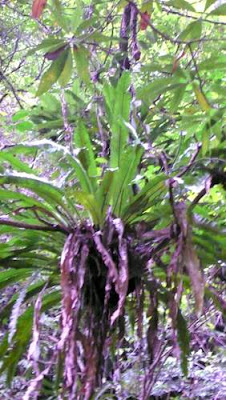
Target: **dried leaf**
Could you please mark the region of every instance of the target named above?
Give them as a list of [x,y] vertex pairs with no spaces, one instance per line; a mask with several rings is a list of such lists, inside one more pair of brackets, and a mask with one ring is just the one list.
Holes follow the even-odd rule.
[[66,387],[70,389],[70,398],[75,398],[77,389],[77,344],[75,339],[77,334],[78,322],[78,315],[81,305],[81,293],[84,282],[86,261],[89,253],[88,245],[83,243],[81,238],[76,232],[69,235],[65,243],[61,258],[61,277],[62,299],[62,328],[60,340],[58,344],[58,349],[60,353],[64,348],[65,352],[64,371]]
[[202,311],[203,307],[204,289],[204,282],[203,277],[201,272],[201,268],[200,261],[192,244],[191,237],[191,232],[189,232],[186,241],[183,252],[184,262],[186,268],[190,278],[192,289],[194,295],[195,301],[195,307],[197,315],[200,315]]
[[175,58],[173,64],[172,69],[171,73],[172,71],[172,75],[175,71],[176,72],[177,69],[179,64],[177,58]]
[[118,240],[119,246],[118,244],[119,255],[118,278],[116,286],[116,290],[119,296],[118,306],[116,310],[111,317],[111,324],[113,324],[117,318],[121,315],[123,311],[127,293],[128,291],[129,272],[128,269],[128,260],[127,243],[123,236],[124,229],[122,221],[118,218],[113,221],[114,225],[118,234]]
[[146,10],[143,14],[142,12],[141,14],[140,29],[142,30],[146,30],[149,25],[150,19],[150,15]]
[[36,19],[40,18],[40,17],[42,14],[44,8],[45,8],[47,1],[48,0],[34,0],[32,6],[32,17]]
[[23,400],[27,400],[32,399],[34,400],[34,393],[40,385],[46,374],[47,376],[49,372],[52,367],[53,363],[54,364],[56,356],[56,353],[54,353],[52,358],[49,362],[48,365],[35,379],[31,380],[31,381],[22,399]]
[[198,102],[200,106],[203,111],[207,111],[211,109],[211,108],[203,92],[201,92],[197,85],[193,84],[193,86],[195,94],[197,101]]
[[21,313],[21,307],[23,302],[26,295],[27,290],[30,285],[36,277],[37,275],[37,273],[35,273],[27,280],[23,288],[21,288],[19,295],[13,307],[12,312],[10,318],[9,327],[9,331],[8,342],[11,343],[14,335],[16,332],[17,322],[19,317]]
[[[203,277],[201,271],[201,267],[200,262],[197,255],[192,243],[192,232],[191,228],[188,223],[186,206],[185,202],[180,202],[175,205],[175,211],[177,222],[180,227],[181,233],[179,237],[182,241],[182,249],[180,245],[180,250],[182,255],[183,261],[190,278],[191,285],[195,300],[195,308],[198,315],[202,312],[203,305],[204,289],[204,282]],[[179,238],[178,241],[179,244]]]
[[34,361],[35,366],[38,373],[36,376],[39,374],[39,369],[37,364],[35,364],[39,361],[40,351],[40,343],[39,345],[40,337],[40,321],[42,302],[42,296],[46,288],[47,284],[43,287],[43,288],[39,294],[37,299],[35,303],[34,311],[33,324],[33,338],[28,351],[28,360],[30,360]]
[[67,46],[67,44],[63,45],[65,46],[62,46],[54,51],[50,51],[44,54],[44,58],[48,59],[49,60],[56,60],[64,50]]
[[109,271],[109,278],[110,278],[112,282],[117,284],[118,280],[118,272],[115,264],[111,256],[111,255],[104,246],[100,238],[100,233],[98,232],[96,232],[93,236],[96,247],[99,253],[101,254],[104,264],[108,267]]

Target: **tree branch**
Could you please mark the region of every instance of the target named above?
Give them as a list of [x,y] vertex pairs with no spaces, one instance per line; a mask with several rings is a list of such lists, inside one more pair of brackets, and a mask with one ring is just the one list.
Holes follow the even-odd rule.
[[[179,15],[179,16],[195,20],[200,20],[200,17],[196,17],[188,14],[184,14],[178,11],[170,9],[165,6],[163,6],[162,9],[165,12],[171,14]],[[206,19],[208,18],[202,18],[202,21],[205,22],[211,23],[217,25],[226,25],[226,23],[224,22],[217,21]]]
[[28,224],[23,222],[15,221],[8,219],[4,218],[0,218],[0,225],[5,225],[19,228],[24,229],[36,230],[43,231],[58,231],[64,233],[64,234],[68,234],[70,231],[65,228],[58,225],[57,224],[45,226],[33,224]]

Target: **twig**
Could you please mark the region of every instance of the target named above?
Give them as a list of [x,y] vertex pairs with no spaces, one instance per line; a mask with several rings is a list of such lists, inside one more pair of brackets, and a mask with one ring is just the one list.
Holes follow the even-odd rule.
[[198,194],[188,208],[188,212],[191,212],[193,209],[198,203],[205,195],[207,193],[206,188],[203,188]]
[[206,22],[211,23],[217,25],[226,25],[226,23],[224,22],[217,21],[206,19],[208,18],[202,18],[193,16],[188,14],[184,14],[178,11],[164,7],[162,7],[162,10],[165,12],[172,14],[179,15],[179,16],[191,19],[197,20],[201,20],[202,22]]
[[4,73],[6,73],[7,70],[11,62],[12,62],[16,52],[17,52],[18,47],[19,43],[20,37],[17,37],[15,41],[14,49],[13,50],[10,56],[7,64],[4,69]]
[[[151,21],[149,21],[151,20],[147,21],[148,26],[150,26],[155,33],[160,36],[167,41],[169,41],[174,44],[184,44],[188,45],[193,43],[209,41],[213,41],[226,40],[226,38],[220,39],[210,38],[208,39],[204,37],[203,38],[188,40],[190,41],[186,41],[179,39],[174,39],[172,38],[167,34],[161,31],[153,25]],[[142,16],[142,12],[138,9],[135,3],[128,0],[127,1],[128,3],[132,3],[137,9],[139,15]]]
[[177,176],[177,177],[181,177],[188,172],[188,170],[192,167],[194,162],[197,157],[202,146],[200,143],[198,143],[196,149],[196,150],[192,156],[190,161],[187,166],[183,168],[183,169]]
[[21,109],[23,109],[23,107],[19,98],[17,94],[15,89],[14,88],[12,84],[4,74],[0,71],[0,82],[2,77],[2,80],[5,80],[7,84],[10,88],[15,98]]
[[48,226],[32,224],[28,224],[23,222],[15,221],[8,219],[4,218],[0,218],[0,225],[4,225],[16,227],[23,229],[37,230],[42,231],[58,231],[67,234],[69,233],[69,229],[68,229],[57,224],[54,224],[50,226],[48,224]]
[[197,65],[195,57],[192,49],[191,44],[188,44],[188,46],[191,56],[195,69],[196,73],[199,83],[200,90],[203,94],[204,95],[203,91],[202,87],[203,89],[203,83],[199,72],[198,65]]
[[73,128],[71,124],[69,123],[68,118],[68,108],[64,93],[64,90],[62,89],[60,97],[61,99],[61,103],[62,113],[64,124],[64,128],[66,133],[65,137],[65,141],[69,143],[70,151],[73,152]]

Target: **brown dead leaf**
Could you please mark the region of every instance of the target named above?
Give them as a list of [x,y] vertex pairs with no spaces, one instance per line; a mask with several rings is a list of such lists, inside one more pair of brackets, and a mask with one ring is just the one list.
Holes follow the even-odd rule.
[[150,14],[146,11],[140,14],[141,18],[140,23],[140,30],[146,30],[149,25],[150,19]]
[[45,7],[47,2],[47,0],[34,0],[32,6],[32,17],[36,19],[40,18]]
[[65,44],[65,45],[61,47],[54,51],[50,51],[44,54],[44,58],[48,59],[49,60],[56,60],[61,54],[65,49],[67,46],[67,44]]
[[195,301],[195,307],[197,315],[201,315],[203,307],[204,289],[204,280],[202,275],[200,261],[198,257],[194,247],[191,240],[191,233],[189,232],[184,249],[183,256],[184,254],[184,262],[185,266],[190,278],[192,290],[194,295]]

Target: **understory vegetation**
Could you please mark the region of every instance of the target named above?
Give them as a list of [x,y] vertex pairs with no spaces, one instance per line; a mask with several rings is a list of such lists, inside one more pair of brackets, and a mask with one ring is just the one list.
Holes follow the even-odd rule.
[[224,399],[226,391],[225,322],[226,239],[225,100],[225,45],[226,5],[224,1],[146,0],[129,1],[83,0],[0,0],[0,291],[0,398],[20,400],[103,400]]

